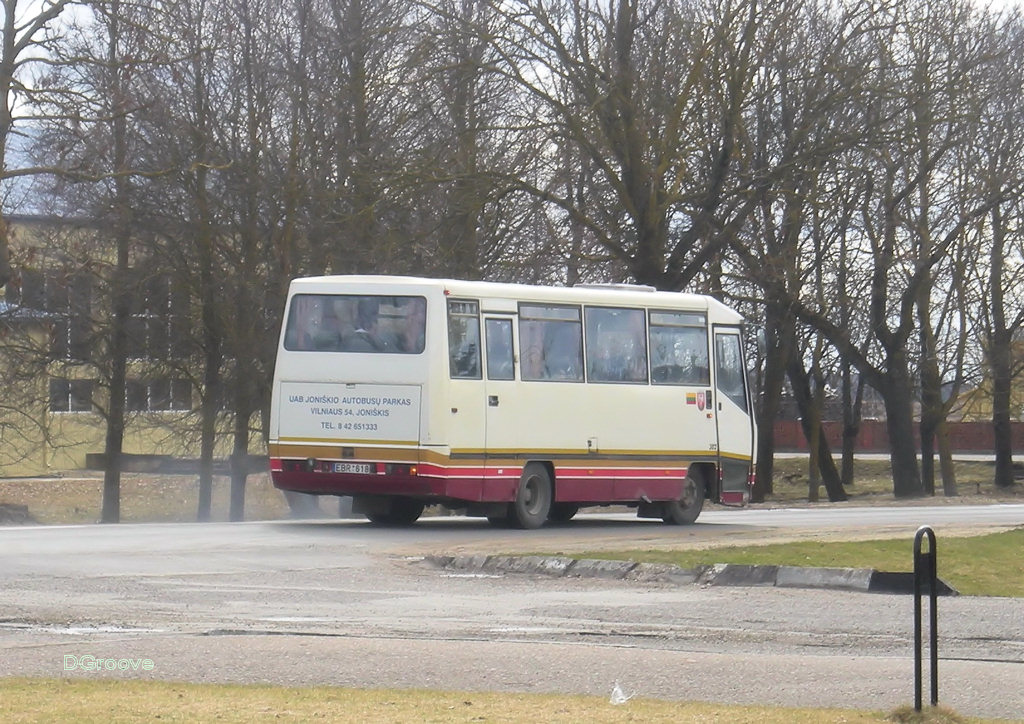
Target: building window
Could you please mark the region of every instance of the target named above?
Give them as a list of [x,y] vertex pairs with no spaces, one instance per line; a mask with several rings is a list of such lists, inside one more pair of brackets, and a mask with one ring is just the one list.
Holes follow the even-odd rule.
[[49,396],[50,400],[49,409],[53,412],[88,412],[92,410],[93,406],[92,400],[96,382],[88,379],[71,379],[54,377],[49,379]]
[[187,411],[192,409],[192,384],[190,380],[184,379],[171,379],[170,404],[172,410]]
[[132,379],[127,381],[126,388],[126,407],[128,411],[135,412],[170,411],[186,411],[192,408],[192,383],[186,379],[159,378],[151,380]]
[[185,344],[188,334],[187,320],[188,296],[175,287],[169,274],[161,273],[146,277],[136,269],[133,281],[129,282],[132,292],[131,315],[128,321],[129,357],[134,359],[153,360],[178,359],[186,354]]
[[51,324],[51,358],[59,360],[73,360],[80,361],[88,359],[91,347],[92,329],[93,281],[89,274],[58,269],[51,269],[44,271],[24,269],[18,279],[8,283],[6,294],[8,302],[26,308],[45,312]]

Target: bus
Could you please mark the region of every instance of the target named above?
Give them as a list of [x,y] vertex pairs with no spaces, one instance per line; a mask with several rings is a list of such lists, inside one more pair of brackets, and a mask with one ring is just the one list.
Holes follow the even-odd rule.
[[640,516],[678,525],[694,523],[706,500],[740,506],[750,501],[756,433],[743,352],[741,315],[713,298],[634,285],[543,286],[406,277],[362,275],[299,278],[291,281],[277,352],[269,427],[271,478],[278,489],[317,495],[352,496],[352,510],[381,525],[411,525],[432,505],[465,515],[486,517],[493,525],[528,529],[570,520],[582,507],[629,506]]

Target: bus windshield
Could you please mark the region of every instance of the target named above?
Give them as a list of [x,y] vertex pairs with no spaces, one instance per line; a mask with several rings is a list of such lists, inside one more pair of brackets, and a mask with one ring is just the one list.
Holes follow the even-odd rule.
[[374,353],[419,354],[424,350],[426,309],[426,299],[419,296],[341,295],[298,294],[292,297],[285,330],[284,348],[294,351],[316,351]]

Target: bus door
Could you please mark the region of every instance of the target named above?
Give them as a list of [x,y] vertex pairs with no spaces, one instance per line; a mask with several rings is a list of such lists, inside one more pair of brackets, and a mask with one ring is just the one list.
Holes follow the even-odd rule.
[[747,491],[754,447],[754,427],[739,328],[714,326],[714,345],[715,393],[714,409],[716,413],[719,461],[722,478],[721,490],[723,502],[744,502],[735,494]]
[[514,320],[513,316],[484,316],[484,331],[485,365],[484,376],[486,407],[485,441],[488,476],[486,483],[488,497],[508,497],[514,494],[519,481],[519,473],[522,463],[515,459],[515,451],[509,448],[522,437],[521,425],[529,419],[522,416],[522,401],[516,387]]

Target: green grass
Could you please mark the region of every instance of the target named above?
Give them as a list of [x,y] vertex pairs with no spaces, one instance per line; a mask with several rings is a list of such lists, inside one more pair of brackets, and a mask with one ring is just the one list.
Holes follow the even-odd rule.
[[[663,563],[689,568],[704,564],[723,563],[758,565],[782,565],[816,567],[871,568],[884,571],[913,571],[913,542],[903,538],[853,542],[800,541],[758,546],[717,547],[712,549],[684,550],[641,550],[603,551],[574,553],[571,557]],[[936,560],[939,577],[965,595],[1024,597],[1024,527],[980,536],[938,538],[936,542]]]
[[0,679],[0,720],[10,724],[38,722],[112,723],[146,721],[175,722],[308,722],[592,722],[725,722],[740,724],[816,724],[822,722],[862,723],[896,721],[938,724],[986,721],[959,716],[945,709],[927,710],[916,718],[905,718],[906,706],[890,714],[834,709],[788,709],[635,699],[613,706],[607,697],[379,689],[372,690],[319,687],[244,686],[131,681],[27,679]]
[[[954,464],[958,502],[987,502],[1013,500],[1020,501],[1024,496],[1024,486],[1019,482],[1009,489],[997,488],[994,484],[995,469],[993,461],[970,461],[958,460]],[[851,504],[885,502],[893,500],[892,466],[888,460],[870,459],[857,459],[854,463],[853,484],[846,489]],[[793,457],[776,457],[773,467],[773,491],[766,502],[779,504],[802,503],[808,500],[809,461],[805,458]],[[943,493],[941,480],[937,479],[935,500],[947,500]],[[819,499],[823,502],[828,501],[824,487],[819,487]]]

